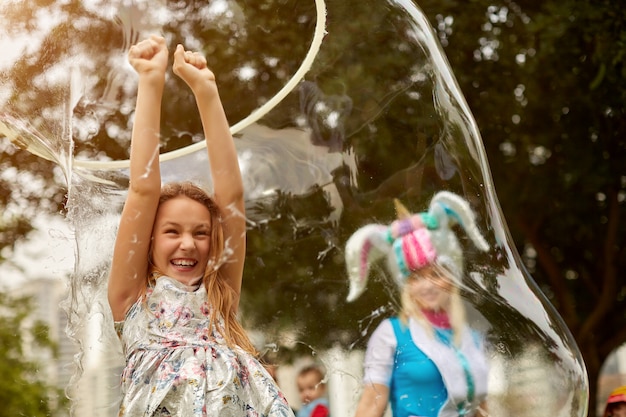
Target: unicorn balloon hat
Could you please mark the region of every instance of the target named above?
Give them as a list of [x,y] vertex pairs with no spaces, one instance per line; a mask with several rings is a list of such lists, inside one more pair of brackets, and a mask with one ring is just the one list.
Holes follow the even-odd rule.
[[489,251],[489,246],[476,226],[475,215],[467,201],[452,192],[440,191],[432,199],[427,212],[412,215],[397,199],[395,202],[398,219],[389,225],[371,224],[361,227],[347,240],[345,256],[350,287],[347,301],[353,301],[365,291],[371,265],[385,256],[387,263],[387,267],[399,287],[403,286],[412,272],[434,263],[446,268],[456,277],[461,277],[463,273],[463,254],[461,246],[456,235],[452,230],[453,226],[458,224],[467,234],[477,248],[482,251]]

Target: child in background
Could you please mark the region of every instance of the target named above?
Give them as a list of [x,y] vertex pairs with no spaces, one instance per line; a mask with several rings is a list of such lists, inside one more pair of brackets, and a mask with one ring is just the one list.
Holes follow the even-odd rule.
[[626,386],[621,386],[612,391],[607,400],[603,417],[626,417]]
[[173,72],[186,82],[195,97],[204,131],[214,189],[212,196],[198,186],[189,182],[161,184],[159,157],[161,101],[165,83],[168,51],[164,37],[153,36],[131,47],[128,57],[139,78],[130,154],[130,183],[117,234],[108,285],[108,298],[117,332],[122,340],[126,363],[122,376],[122,397],[119,415],[129,417],[203,417],[208,416],[232,417],[253,416],[292,417],[293,413],[275,382],[257,358],[257,353],[237,318],[244,263],[246,231],[242,180],[235,147],[218,93],[215,77],[202,54],[186,50],[179,44],[174,53]]
[[301,409],[297,412],[297,417],[329,417],[329,407],[327,399],[325,398],[326,390],[326,386],[323,373],[318,366],[312,365],[302,369],[299,373],[297,379],[297,384],[302,404]]

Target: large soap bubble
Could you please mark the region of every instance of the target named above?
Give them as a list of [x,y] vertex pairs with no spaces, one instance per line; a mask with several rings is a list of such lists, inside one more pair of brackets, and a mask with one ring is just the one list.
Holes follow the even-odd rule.
[[[485,333],[489,349],[489,416],[584,416],[587,408],[587,379],[581,356],[568,329],[525,270],[510,237],[497,200],[479,132],[435,35],[417,4],[407,0],[316,1],[272,0],[257,2],[218,0],[207,2],[121,2],[79,1],[2,4],[2,13],[15,24],[3,27],[2,46],[9,51],[0,73],[0,132],[18,146],[58,164],[67,176],[68,216],[76,234],[77,258],[66,307],[70,318],[70,333],[79,338],[95,330],[102,351],[82,356],[72,392],[77,402],[84,401],[79,386],[96,382],[106,407],[115,408],[116,379],[123,363],[106,302],[106,280],[117,222],[128,181],[126,169],[137,78],[125,59],[129,46],[152,33],[161,33],[172,47],[176,42],[205,52],[217,78],[236,142],[245,183],[249,232],[241,317],[261,350],[275,360],[287,363],[307,355],[323,362],[328,370],[333,415],[349,415],[360,393],[360,355],[375,325],[398,309],[398,295],[382,267],[375,270],[367,291],[357,302],[347,303],[348,284],[343,247],[351,233],[367,223],[390,223],[395,217],[393,199],[400,199],[412,212],[424,211],[435,191],[448,190],[464,196],[476,211],[478,225],[491,247],[487,253],[473,250],[465,238],[467,271],[461,290],[472,325]],[[175,77],[168,77],[163,108],[162,157],[164,181],[192,178],[211,188],[201,126],[191,94]]]

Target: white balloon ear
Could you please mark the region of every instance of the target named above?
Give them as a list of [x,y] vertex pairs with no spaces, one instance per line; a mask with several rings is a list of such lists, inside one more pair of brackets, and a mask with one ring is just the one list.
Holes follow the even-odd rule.
[[465,231],[477,248],[484,252],[489,251],[489,245],[480,232],[476,224],[475,218],[475,214],[466,200],[455,194],[447,191],[441,191],[436,194],[431,201],[429,209],[430,213],[439,212],[442,207],[449,220],[460,225]]
[[345,255],[348,277],[350,285],[349,293],[346,301],[351,302],[357,299],[366,289],[370,268],[372,264],[386,255],[390,247],[390,244],[387,239],[389,227],[377,224],[370,224],[359,229],[347,240]]

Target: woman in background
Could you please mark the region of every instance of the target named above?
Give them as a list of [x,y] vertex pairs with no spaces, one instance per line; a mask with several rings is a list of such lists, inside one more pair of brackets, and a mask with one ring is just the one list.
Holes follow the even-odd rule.
[[364,364],[364,387],[356,412],[356,417],[382,417],[389,403],[394,417],[449,417],[486,415],[484,403],[487,392],[488,366],[481,335],[468,326],[459,290],[459,286],[463,276],[463,254],[457,238],[451,227],[457,224],[466,231],[479,250],[488,251],[488,245],[476,227],[473,213],[465,200],[450,192],[440,192],[433,197],[428,212],[411,216],[401,205],[397,206],[400,219],[388,226],[374,224],[365,226],[353,234],[346,245],[346,257],[351,286],[348,301],[354,300],[363,292],[371,264],[382,257],[387,258],[387,266],[401,292],[401,310],[396,317],[385,319],[373,333],[368,343]]

